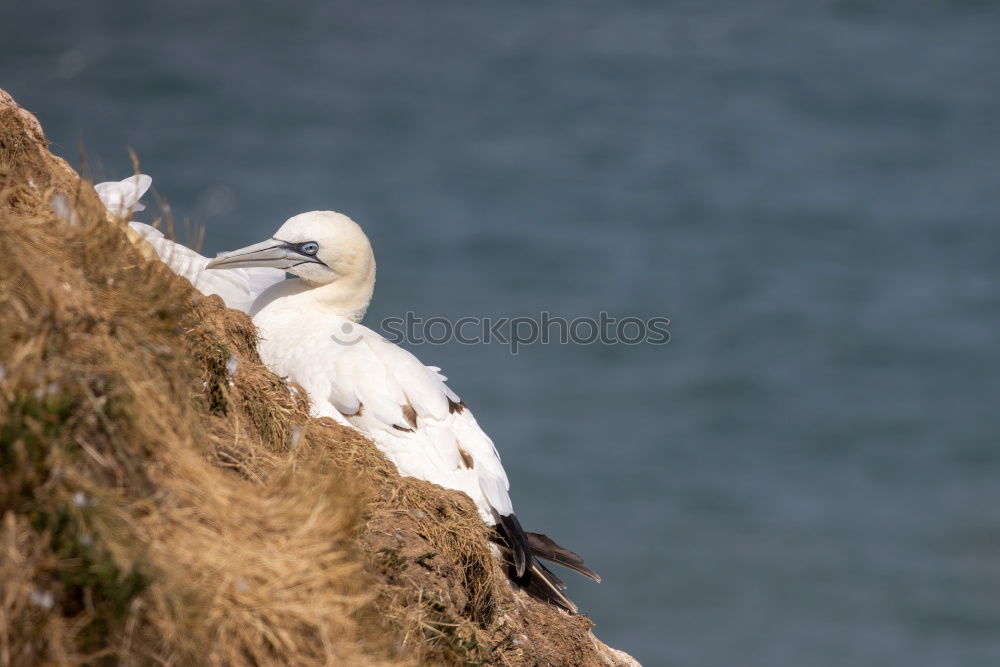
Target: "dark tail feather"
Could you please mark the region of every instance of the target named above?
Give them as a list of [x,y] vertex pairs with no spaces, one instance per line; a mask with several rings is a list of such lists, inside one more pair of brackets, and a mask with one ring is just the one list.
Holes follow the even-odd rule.
[[566,589],[566,585],[561,578],[556,575],[536,558],[533,562],[545,573],[547,579],[561,591]]
[[538,561],[533,559],[531,568],[523,583],[518,582],[529,594],[536,598],[553,604],[571,613],[578,613],[578,607],[565,595],[561,591],[565,588],[565,584]]
[[504,559],[510,567],[509,575],[513,582],[534,598],[557,606],[571,613],[578,613],[576,605],[566,596],[561,591],[566,587],[563,582],[536,559],[532,558],[530,567],[523,576],[517,576],[514,571],[512,550],[503,543],[500,547]]
[[601,577],[595,572],[586,566],[583,560],[579,555],[560,546],[544,534],[526,532],[525,534],[528,546],[534,555],[572,570],[597,582],[601,582]]
[[[555,605],[571,613],[577,613],[577,606],[562,592],[566,587],[565,583],[537,559],[542,558],[570,569],[597,582],[602,580],[595,572],[587,567],[579,555],[560,546],[545,535],[523,531],[514,514],[500,518],[494,540],[499,544],[504,559],[509,566],[509,577],[532,597]],[[519,554],[523,560],[519,563]]]
[[529,564],[532,560],[531,551],[528,540],[518,520],[514,514],[499,517],[500,525],[505,539],[512,552],[515,570],[518,578],[524,577]]

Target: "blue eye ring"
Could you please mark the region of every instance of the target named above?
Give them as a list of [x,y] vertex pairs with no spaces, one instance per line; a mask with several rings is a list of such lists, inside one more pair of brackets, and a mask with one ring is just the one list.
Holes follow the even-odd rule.
[[300,252],[306,255],[312,256],[316,255],[319,249],[319,244],[315,242],[308,242],[300,244],[299,249]]

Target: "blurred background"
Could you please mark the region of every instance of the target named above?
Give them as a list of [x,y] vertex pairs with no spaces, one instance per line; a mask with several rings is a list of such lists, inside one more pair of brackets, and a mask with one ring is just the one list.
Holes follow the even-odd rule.
[[205,227],[208,254],[262,240],[294,213],[323,207],[344,211],[367,228],[380,265],[369,325],[391,316],[561,316],[670,317],[672,341],[666,346],[527,346],[515,357],[502,345],[413,347],[424,363],[440,365],[500,447],[521,522],[582,553],[606,579],[600,586],[572,576],[570,593],[597,624],[597,635],[650,665],[770,667],[780,665],[901,667],[1000,664],[1000,367],[996,346],[1000,320],[1000,4],[982,1],[802,0],[655,2],[310,2],[284,3],[6,0],[0,14],[0,85],[39,117],[57,152],[79,166],[82,151],[96,180],[124,178],[132,171],[126,147],[133,148],[177,220]]

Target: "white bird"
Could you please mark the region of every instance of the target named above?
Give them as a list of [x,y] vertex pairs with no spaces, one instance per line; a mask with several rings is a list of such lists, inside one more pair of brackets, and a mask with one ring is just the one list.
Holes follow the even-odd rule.
[[575,613],[577,607],[562,592],[566,585],[537,559],[543,558],[600,581],[577,554],[563,548],[544,535],[524,531],[514,513],[506,474],[492,440],[483,432],[466,404],[447,386],[439,368],[423,365],[415,356],[360,324],[374,292],[376,262],[369,240],[360,227],[348,217],[331,211],[316,211],[293,216],[267,241],[223,254],[210,261],[190,249],[170,241],[146,225],[142,231],[164,261],[202,291],[219,287],[217,273],[266,270],[298,277],[273,283],[254,295],[254,290],[264,283],[245,276],[238,280],[241,289],[221,295],[232,308],[253,299],[248,311],[259,330],[259,355],[272,371],[298,383],[309,393],[312,414],[331,418],[360,430],[394,463],[400,473],[463,492],[473,500],[483,521],[495,528],[496,544],[511,566],[510,577],[532,595]]
[[561,592],[565,585],[536,559],[538,555],[600,581],[579,556],[560,547],[547,537],[523,531],[512,507],[508,479],[492,440],[481,429],[468,406],[447,385],[438,368],[426,366],[411,353],[385,340],[382,336],[360,324],[373,295],[376,265],[371,244],[359,225],[339,212],[314,211],[289,218],[268,241],[221,254],[207,264],[209,269],[260,267],[276,268],[299,276],[269,287],[253,304],[250,313],[260,332],[259,353],[271,370],[298,382],[311,397],[314,414],[342,418],[370,437],[401,473],[466,493],[475,503],[483,520],[494,527],[513,565],[513,578],[530,592],[573,612],[577,607]]

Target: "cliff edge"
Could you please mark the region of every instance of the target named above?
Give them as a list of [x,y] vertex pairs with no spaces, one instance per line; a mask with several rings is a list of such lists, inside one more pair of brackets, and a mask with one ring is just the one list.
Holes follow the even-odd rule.
[[[302,393],[264,369],[256,353],[255,329],[245,314],[226,309],[217,297],[203,297],[137,245],[122,222],[108,217],[95,192],[66,162],[51,154],[39,122],[0,89],[0,442],[0,666],[38,664],[364,664],[636,665],[634,659],[597,641],[585,616],[572,616],[513,590],[487,546],[487,531],[467,496],[399,475],[368,439],[329,420],[310,419]],[[54,214],[53,196],[63,210]]]

